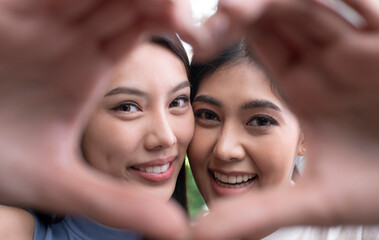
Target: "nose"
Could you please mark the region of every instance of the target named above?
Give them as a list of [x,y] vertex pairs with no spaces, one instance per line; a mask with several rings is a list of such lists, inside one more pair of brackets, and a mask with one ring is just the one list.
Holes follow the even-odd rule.
[[148,133],[145,139],[145,148],[149,150],[156,150],[163,149],[167,148],[176,144],[177,140],[175,133],[174,133],[172,124],[169,122],[167,114],[163,112],[153,116],[148,128]]
[[229,124],[224,124],[223,129],[222,127],[221,133],[214,147],[213,153],[215,157],[221,160],[226,161],[237,161],[242,160],[245,156],[245,151],[243,146],[241,142],[241,135],[238,130],[238,126],[233,126],[236,124],[231,123]]

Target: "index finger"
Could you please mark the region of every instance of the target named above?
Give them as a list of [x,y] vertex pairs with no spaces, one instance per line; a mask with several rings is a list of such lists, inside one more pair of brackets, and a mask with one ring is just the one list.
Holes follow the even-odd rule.
[[269,3],[276,0],[266,0],[268,1],[260,0],[255,1],[241,0],[233,1],[225,0],[221,0],[218,5],[218,9],[215,15],[210,18],[210,19],[197,29],[196,35],[192,42],[190,42],[199,58],[209,58],[215,55],[216,53],[244,35],[249,26],[259,19],[264,10]]

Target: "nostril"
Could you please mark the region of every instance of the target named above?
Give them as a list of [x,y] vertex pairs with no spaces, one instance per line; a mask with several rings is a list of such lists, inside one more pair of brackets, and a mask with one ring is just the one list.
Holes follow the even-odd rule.
[[177,143],[177,139],[175,135],[171,133],[168,134],[163,132],[156,132],[148,135],[145,139],[145,145],[146,149],[151,150],[156,150],[168,148],[173,146]]
[[225,161],[239,161],[243,159],[245,155],[244,149],[241,147],[236,146],[234,147],[223,148],[219,147],[215,147],[213,154],[216,158]]

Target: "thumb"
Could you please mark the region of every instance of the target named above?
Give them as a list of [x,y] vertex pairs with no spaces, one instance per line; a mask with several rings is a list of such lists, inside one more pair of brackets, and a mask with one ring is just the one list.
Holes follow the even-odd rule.
[[316,206],[321,197],[314,191],[310,191],[305,188],[298,186],[287,189],[276,190],[272,189],[257,193],[251,193],[235,198],[231,198],[218,202],[214,205],[210,206],[210,213],[197,221],[196,225],[192,229],[192,235],[193,239],[229,239],[249,237],[261,238],[269,234],[282,226],[288,226],[298,224],[304,224],[312,218],[317,216],[322,213],[312,206]]
[[[122,183],[103,174],[95,171],[85,166],[79,166],[76,170],[71,169],[64,174],[65,177],[57,179],[55,183],[55,198],[64,198],[66,201],[59,201],[59,208],[68,213],[83,214],[103,224],[113,227],[135,230],[145,235],[157,238],[170,239],[180,237],[187,228],[188,223],[184,212],[178,205],[173,202],[165,202],[156,199],[148,193],[141,192],[140,189],[127,187]],[[62,192],[56,192],[59,188]],[[49,206],[56,208],[57,206]]]

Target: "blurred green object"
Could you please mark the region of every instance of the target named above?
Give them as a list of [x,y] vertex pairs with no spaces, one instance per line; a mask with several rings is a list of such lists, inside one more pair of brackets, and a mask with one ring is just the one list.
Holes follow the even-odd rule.
[[203,211],[205,207],[205,203],[200,193],[199,192],[193,177],[189,162],[187,156],[185,159],[185,164],[187,180],[186,182],[187,186],[187,190],[188,210],[189,214],[191,218],[192,218],[197,215],[202,211]]

